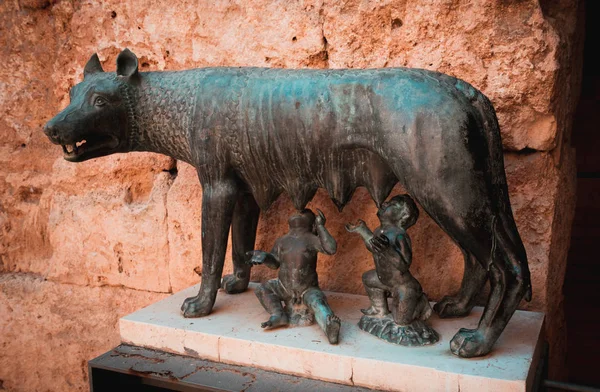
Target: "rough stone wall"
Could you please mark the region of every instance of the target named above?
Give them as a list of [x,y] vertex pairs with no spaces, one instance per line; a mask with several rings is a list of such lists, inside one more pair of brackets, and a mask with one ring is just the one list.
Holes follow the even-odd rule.
[[[163,156],[146,153],[117,155],[73,165],[61,159],[61,149],[50,144],[40,130],[43,124],[68,103],[68,89],[81,79],[83,66],[91,54],[97,51],[106,70],[114,70],[117,52],[127,46],[139,56],[142,71],[211,66],[258,66],[300,68],[357,68],[407,66],[437,70],[464,79],[487,94],[496,107],[502,130],[511,202],[527,250],[533,278],[533,301],[522,308],[548,311],[547,332],[553,344],[553,365],[557,370],[565,347],[559,331],[563,324],[561,289],[574,204],[573,155],[568,142],[579,77],[578,0],[463,1],[459,0],[396,1],[205,1],[177,0],[149,3],[141,1],[9,0],[0,3],[0,316],[0,387],[11,391],[86,390],[86,361],[117,344],[117,318],[198,281],[194,268],[200,265],[200,205],[202,193],[193,167]],[[328,227],[339,243],[337,256],[320,258],[319,272],[323,288],[362,294],[361,274],[372,266],[366,250],[344,231],[344,224],[362,217],[374,227],[376,210],[365,191],[359,189],[342,214],[322,191],[309,206],[322,208],[328,218]],[[414,244],[414,273],[433,300],[458,289],[463,271],[461,253],[425,213],[411,232]],[[257,248],[268,249],[285,228],[292,202],[284,196],[261,218]],[[269,272],[255,268],[253,280],[265,279]],[[228,252],[225,272],[232,270]]]

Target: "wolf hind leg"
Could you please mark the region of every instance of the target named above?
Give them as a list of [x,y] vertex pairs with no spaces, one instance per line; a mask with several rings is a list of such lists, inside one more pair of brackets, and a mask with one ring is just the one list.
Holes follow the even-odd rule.
[[488,276],[486,269],[481,265],[473,254],[461,246],[461,250],[464,258],[464,271],[461,286],[458,293],[444,297],[434,305],[434,311],[442,318],[463,317],[468,315],[474,306],[477,294],[481,291],[487,280]]
[[[450,344],[451,351],[458,356],[467,358],[480,356],[488,354],[506,326],[521,301],[531,289],[528,265],[523,245],[519,246],[520,240],[516,243],[513,238],[519,238],[516,226],[503,225],[499,223],[493,227],[494,240],[490,250],[489,269],[491,292],[478,327],[474,329],[462,329],[455,335]],[[517,233],[507,233],[507,226]]]

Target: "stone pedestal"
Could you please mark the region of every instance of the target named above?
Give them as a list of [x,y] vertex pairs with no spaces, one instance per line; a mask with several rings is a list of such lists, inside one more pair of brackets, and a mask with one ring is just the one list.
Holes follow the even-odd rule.
[[197,293],[198,287],[194,286],[121,319],[120,324],[121,338],[124,343],[226,363],[255,367],[278,372],[345,384],[394,391],[527,391],[531,386],[541,347],[540,338],[544,317],[541,313],[517,311],[490,355],[475,359],[460,359],[449,352],[449,341],[460,327],[476,328],[482,309],[477,307],[467,318],[442,320],[433,315],[429,322],[440,335],[439,343],[423,347],[404,347],[388,343],[360,330],[357,324],[361,316],[360,308],[368,307],[368,299],[364,296],[334,293],[327,293],[328,301],[334,311],[342,320],[339,345],[330,345],[318,326],[294,327],[265,331],[259,327],[268,317],[251,290],[239,295],[228,295],[220,291],[213,312],[208,317],[197,319],[184,319],[180,313],[179,308],[184,299]]

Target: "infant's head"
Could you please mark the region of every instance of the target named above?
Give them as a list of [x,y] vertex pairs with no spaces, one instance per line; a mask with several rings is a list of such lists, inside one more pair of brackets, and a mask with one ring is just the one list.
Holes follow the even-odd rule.
[[380,209],[378,210],[377,215],[381,223],[393,224],[404,229],[407,229],[415,224],[419,215],[419,211],[413,199],[407,194],[398,195],[383,203]]
[[300,212],[290,217],[288,221],[290,229],[298,228],[302,228],[308,231],[312,231],[314,226],[315,220],[315,214],[309,209],[305,209]]

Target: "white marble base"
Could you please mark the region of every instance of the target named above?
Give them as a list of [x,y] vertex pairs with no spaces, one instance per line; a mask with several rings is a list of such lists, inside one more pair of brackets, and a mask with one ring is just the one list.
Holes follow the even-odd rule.
[[435,314],[429,321],[440,335],[440,343],[425,347],[403,347],[388,343],[360,330],[356,324],[362,315],[359,309],[367,307],[368,299],[364,296],[333,293],[328,293],[327,298],[333,310],[342,320],[339,345],[330,345],[318,325],[278,329],[270,331],[262,330],[259,325],[269,317],[251,290],[239,295],[228,295],[220,290],[213,312],[207,317],[196,319],[184,319],[179,310],[184,299],[197,293],[198,287],[194,286],[120,319],[121,342],[226,363],[243,365],[339,383],[393,391],[527,391],[531,386],[536,366],[544,317],[542,313],[517,311],[490,355],[476,359],[461,359],[449,352],[449,342],[460,327],[475,328],[483,310],[477,307],[468,318],[440,320]]

